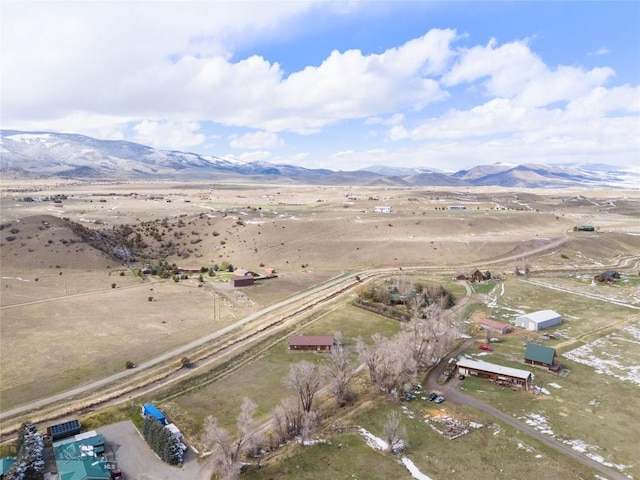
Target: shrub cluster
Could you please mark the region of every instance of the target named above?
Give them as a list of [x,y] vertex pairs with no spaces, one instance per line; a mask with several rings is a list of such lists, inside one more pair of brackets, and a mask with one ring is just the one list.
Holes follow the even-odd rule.
[[146,416],[143,423],[143,436],[150,447],[163,461],[172,465],[182,464],[183,459],[183,450],[180,441],[173,436],[171,432],[160,423],[157,419],[152,416]]

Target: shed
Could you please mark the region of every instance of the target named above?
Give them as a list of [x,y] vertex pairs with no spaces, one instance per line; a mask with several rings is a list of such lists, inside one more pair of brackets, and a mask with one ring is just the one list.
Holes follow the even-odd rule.
[[311,351],[330,352],[334,344],[334,337],[332,336],[297,335],[290,338],[288,346],[289,350],[304,351]]
[[242,277],[236,277],[231,279],[231,283],[233,287],[238,287],[249,286],[254,285],[256,279],[252,276],[244,276]]
[[79,434],[81,431],[81,426],[78,420],[74,418],[74,420],[69,421],[58,424],[53,425],[47,428],[47,434],[51,437],[52,441],[55,441]]
[[494,331],[500,334],[505,334],[511,331],[512,329],[511,325],[491,320],[486,318],[479,321],[478,324],[482,329]]
[[544,366],[552,370],[557,370],[560,368],[560,364],[556,360],[556,350],[553,348],[537,344],[527,344],[524,359],[526,364]]
[[146,403],[142,408],[142,416],[144,417],[148,416],[152,416],[158,420],[162,425],[167,425],[167,420],[163,413],[156,407],[151,403]]
[[385,206],[375,206],[374,208],[374,212],[377,213],[391,213],[392,211],[392,207],[390,206]]
[[552,310],[543,310],[520,316],[516,318],[516,326],[518,326],[533,331],[541,330],[547,328],[561,324],[562,322],[560,314]]
[[482,361],[477,361],[464,358],[457,362],[458,371],[462,374],[489,378],[498,384],[513,385],[525,388],[527,390],[531,387],[532,377],[532,373],[528,371],[504,366]]

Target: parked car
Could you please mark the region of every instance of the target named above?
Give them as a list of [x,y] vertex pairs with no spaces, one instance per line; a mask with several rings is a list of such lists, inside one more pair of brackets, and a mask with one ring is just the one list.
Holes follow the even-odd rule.
[[434,403],[440,404],[445,401],[444,397],[440,396],[438,396],[434,401],[436,402]]
[[120,469],[118,468],[111,470],[110,474],[112,480],[125,480]]
[[458,374],[458,379],[460,380],[464,380],[465,376],[462,374]]
[[485,351],[493,351],[493,347],[484,344],[479,346],[479,349]]
[[436,393],[432,393],[428,396],[428,400],[430,401],[434,401],[437,397],[438,399],[438,395]]

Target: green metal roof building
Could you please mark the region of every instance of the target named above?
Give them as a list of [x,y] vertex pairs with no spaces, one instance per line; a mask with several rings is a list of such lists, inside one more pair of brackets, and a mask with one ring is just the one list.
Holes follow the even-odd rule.
[[555,369],[556,365],[560,366],[556,362],[556,353],[555,349],[547,346],[536,344],[527,344],[524,358],[526,363],[528,364],[545,366],[551,369]]
[[4,477],[11,467],[16,461],[16,459],[12,457],[4,457],[0,459],[0,478],[4,478]]
[[110,475],[106,460],[102,455],[104,452],[104,440],[103,436],[93,431],[82,434],[57,442],[53,443],[54,453],[59,477],[59,480],[110,480]]

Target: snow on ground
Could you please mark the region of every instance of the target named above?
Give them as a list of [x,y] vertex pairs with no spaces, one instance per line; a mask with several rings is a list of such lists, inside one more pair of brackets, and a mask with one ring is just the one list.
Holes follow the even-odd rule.
[[640,386],[640,356],[636,351],[638,347],[633,347],[633,351],[628,351],[625,347],[625,356],[616,352],[618,342],[626,342],[636,344],[640,341],[640,327],[636,324],[622,328],[618,331],[565,353],[562,356],[576,362],[593,367],[598,374],[605,374],[624,381],[629,381]]
[[[544,434],[548,435],[569,446],[574,450],[581,453],[605,466],[622,471],[630,466],[626,465],[616,464],[606,461],[602,456],[593,452],[600,450],[600,447],[591,445],[580,439],[564,440],[557,437],[549,425],[547,420],[543,415],[536,413],[531,413],[526,416],[518,418]],[[518,448],[523,448],[518,443]]]
[[562,388],[562,386],[556,383],[549,383],[548,385],[551,387],[558,389]]
[[29,281],[28,279],[24,279],[20,277],[6,277],[4,276],[0,278],[2,279],[5,280],[15,280],[27,282]]
[[421,480],[431,480],[431,478],[420,471],[411,460],[406,457],[401,457],[401,462],[403,463],[414,479]]
[[[388,443],[382,439],[377,437],[360,426],[359,431],[360,435],[364,437],[368,445],[375,450],[386,450],[388,446]],[[408,458],[401,455],[400,460],[411,474],[412,478],[419,480],[432,480],[430,477],[422,473],[416,465]]]

